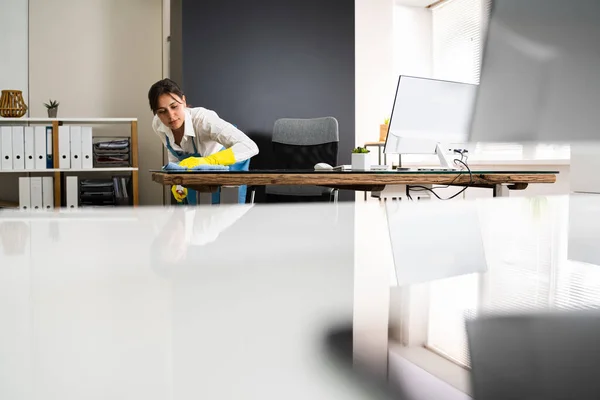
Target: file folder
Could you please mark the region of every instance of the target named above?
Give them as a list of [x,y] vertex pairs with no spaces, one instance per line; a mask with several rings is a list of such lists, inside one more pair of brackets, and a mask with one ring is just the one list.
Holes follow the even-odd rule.
[[45,210],[50,210],[54,208],[54,180],[52,176],[47,176],[42,178],[42,205]]
[[47,128],[46,126],[46,148],[47,146],[46,155],[46,168],[49,169],[53,169],[54,167],[53,150],[53,130],[52,126],[48,126]]
[[43,210],[42,183],[42,177],[30,177],[30,186],[31,210]]
[[81,136],[82,167],[84,169],[93,169],[93,140],[92,127],[82,127]]
[[78,177],[76,176],[67,176],[66,179],[66,204],[67,208],[73,209],[74,208],[78,208],[79,204],[79,198]]
[[34,129],[34,141],[35,163],[35,169],[38,170],[42,169],[46,169],[46,128],[42,126],[36,126]]
[[13,170],[25,170],[24,144],[24,126],[12,126],[12,146]]
[[25,170],[32,170],[36,169],[35,164],[35,138],[34,127],[29,126],[24,129],[25,164]]
[[30,189],[30,184],[29,179],[31,178],[25,177],[19,177],[19,208],[22,210],[27,211],[31,208]]
[[71,162],[70,147],[70,130],[69,126],[61,125],[63,126],[59,126],[58,138],[59,150],[59,168],[64,169],[70,169]]
[[12,151],[12,130],[10,126],[2,126],[0,129],[1,152],[2,161],[1,159],[2,170],[13,170]]
[[82,158],[81,149],[82,143],[81,130],[81,126],[70,126],[70,142],[71,164],[71,169],[82,169]]

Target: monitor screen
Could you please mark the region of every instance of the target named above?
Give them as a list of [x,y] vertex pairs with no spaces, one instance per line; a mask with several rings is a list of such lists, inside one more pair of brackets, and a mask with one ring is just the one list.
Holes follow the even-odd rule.
[[600,139],[600,46],[600,0],[495,0],[492,7],[483,58],[480,84],[476,99],[470,137],[470,142],[517,142],[567,143],[577,141],[590,141]]
[[398,82],[385,148],[386,153],[406,154],[423,153],[434,153],[436,143],[467,143],[469,128],[477,86],[472,84],[406,76],[400,76]]

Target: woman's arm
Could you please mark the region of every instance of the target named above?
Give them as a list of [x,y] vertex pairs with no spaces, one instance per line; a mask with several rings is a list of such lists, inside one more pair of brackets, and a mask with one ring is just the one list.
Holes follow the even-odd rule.
[[217,142],[221,144],[228,150],[232,152],[236,162],[241,162],[254,156],[259,153],[258,146],[249,137],[230,123],[220,118],[217,113],[211,110],[201,109],[202,110],[192,112],[192,117],[195,124],[196,131],[208,136],[200,139],[209,139]]

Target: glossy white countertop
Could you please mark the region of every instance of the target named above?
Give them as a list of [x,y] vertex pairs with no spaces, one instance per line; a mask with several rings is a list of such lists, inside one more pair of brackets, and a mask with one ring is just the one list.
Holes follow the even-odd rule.
[[309,398],[313,399],[340,398],[347,389],[334,376],[322,351],[325,332],[335,323],[353,320],[353,207],[270,207],[230,206],[185,211],[181,208],[102,211],[98,210],[31,214],[0,212],[1,247],[0,256],[0,399],[170,399],[211,398],[230,399]]
[[[524,259],[517,267],[539,265],[546,252],[538,252],[534,261],[524,239],[551,240],[541,234],[548,231],[563,251],[547,257],[600,263],[597,231],[591,217],[600,217],[600,196],[529,199],[524,198],[465,201],[388,204],[388,209],[372,203],[308,205],[236,206],[185,208],[150,208],[103,210],[80,210],[52,213],[0,212],[0,398],[65,400],[118,398],[171,399],[206,398],[233,399],[299,399],[364,398],[331,365],[331,359],[323,350],[324,334],[333,326],[353,320],[360,337],[377,348],[388,344],[380,329],[388,324],[389,287],[423,285],[428,282],[453,279],[454,257],[428,258],[423,253],[435,254],[452,242],[457,253],[480,245],[485,259],[485,271],[467,272],[489,276],[503,266]],[[440,260],[446,270],[441,278],[430,269],[426,282],[406,283],[417,276],[412,268],[439,268]],[[474,225],[455,222],[461,212],[476,217]],[[497,284],[520,287],[524,279],[508,279]],[[468,239],[450,242],[447,235]],[[396,321],[393,301],[391,323]]]

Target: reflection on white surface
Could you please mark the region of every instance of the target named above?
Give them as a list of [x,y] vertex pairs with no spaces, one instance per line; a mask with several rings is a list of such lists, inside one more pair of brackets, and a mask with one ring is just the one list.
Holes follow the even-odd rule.
[[[146,209],[50,214],[0,213],[0,223],[28,227],[23,244],[6,242],[0,253],[0,397],[4,399],[95,399],[118,398],[168,399],[208,398],[232,399],[307,398],[317,399],[348,398],[348,390],[335,374],[321,350],[324,332],[336,323],[351,321],[354,298],[353,227],[354,206],[336,208],[326,207],[257,207],[231,210],[237,219],[199,242],[190,241],[182,263],[152,259],[169,222],[179,216],[166,209]],[[208,232],[207,227],[224,226],[201,207],[193,218],[193,233]],[[169,228],[177,234],[185,233],[185,227]],[[315,232],[327,232],[327,241]],[[174,211],[187,215],[184,208]]]
[[446,204],[438,202],[422,202],[410,208],[396,202],[389,202],[386,207],[388,220],[390,239],[398,283],[400,286],[478,272],[486,271],[486,262],[479,218],[478,202],[456,202],[449,208]]
[[231,207],[207,207],[200,210],[196,207],[182,208],[173,208],[164,212],[168,217],[165,223],[160,229],[160,233],[155,240],[153,248],[155,252],[155,261],[166,264],[176,264],[185,262],[190,247],[207,245],[216,241],[219,235],[231,227],[253,207],[253,204]]
[[[373,203],[239,207],[114,210],[27,214],[0,211],[0,398],[23,400],[58,398],[66,400],[120,398],[170,399],[207,398],[234,399],[365,399],[331,365],[331,359],[323,351],[324,332],[353,318],[358,340],[367,346],[360,356],[378,354],[387,344],[389,269],[392,251],[388,233],[399,228],[387,225],[383,208],[373,208]],[[405,203],[395,211],[419,217],[418,224],[463,238],[451,243],[483,248],[487,270],[481,273],[430,275],[431,281],[402,286],[402,345],[445,356],[468,367],[463,318],[489,312],[547,308],[571,309],[600,306],[600,266],[567,259],[570,231],[588,239],[595,231],[585,232],[588,223],[575,227],[574,211],[592,217],[597,198],[551,198],[519,198],[415,204]],[[403,254],[409,261],[440,249],[453,254],[445,235],[419,235],[404,235]],[[443,228],[444,215],[459,216],[476,209],[480,241],[478,245],[473,224],[454,223]],[[590,258],[599,249],[588,248]],[[419,366],[417,357],[409,361]]]
[[[587,245],[593,241],[598,242],[599,236],[593,223],[600,214],[596,196],[573,196],[569,197],[553,197],[501,199],[479,202],[481,230],[488,267],[488,272],[463,275],[407,286],[409,308],[413,314],[402,320],[402,324],[412,332],[411,341],[404,341],[404,345],[415,346],[424,346],[462,366],[470,366],[464,325],[465,319],[488,313],[513,313],[549,309],[570,310],[600,307],[600,265],[571,260],[572,248],[577,248],[580,257],[590,260],[600,256],[600,248]],[[585,247],[577,240],[585,240]],[[446,206],[450,212],[455,206]]]

